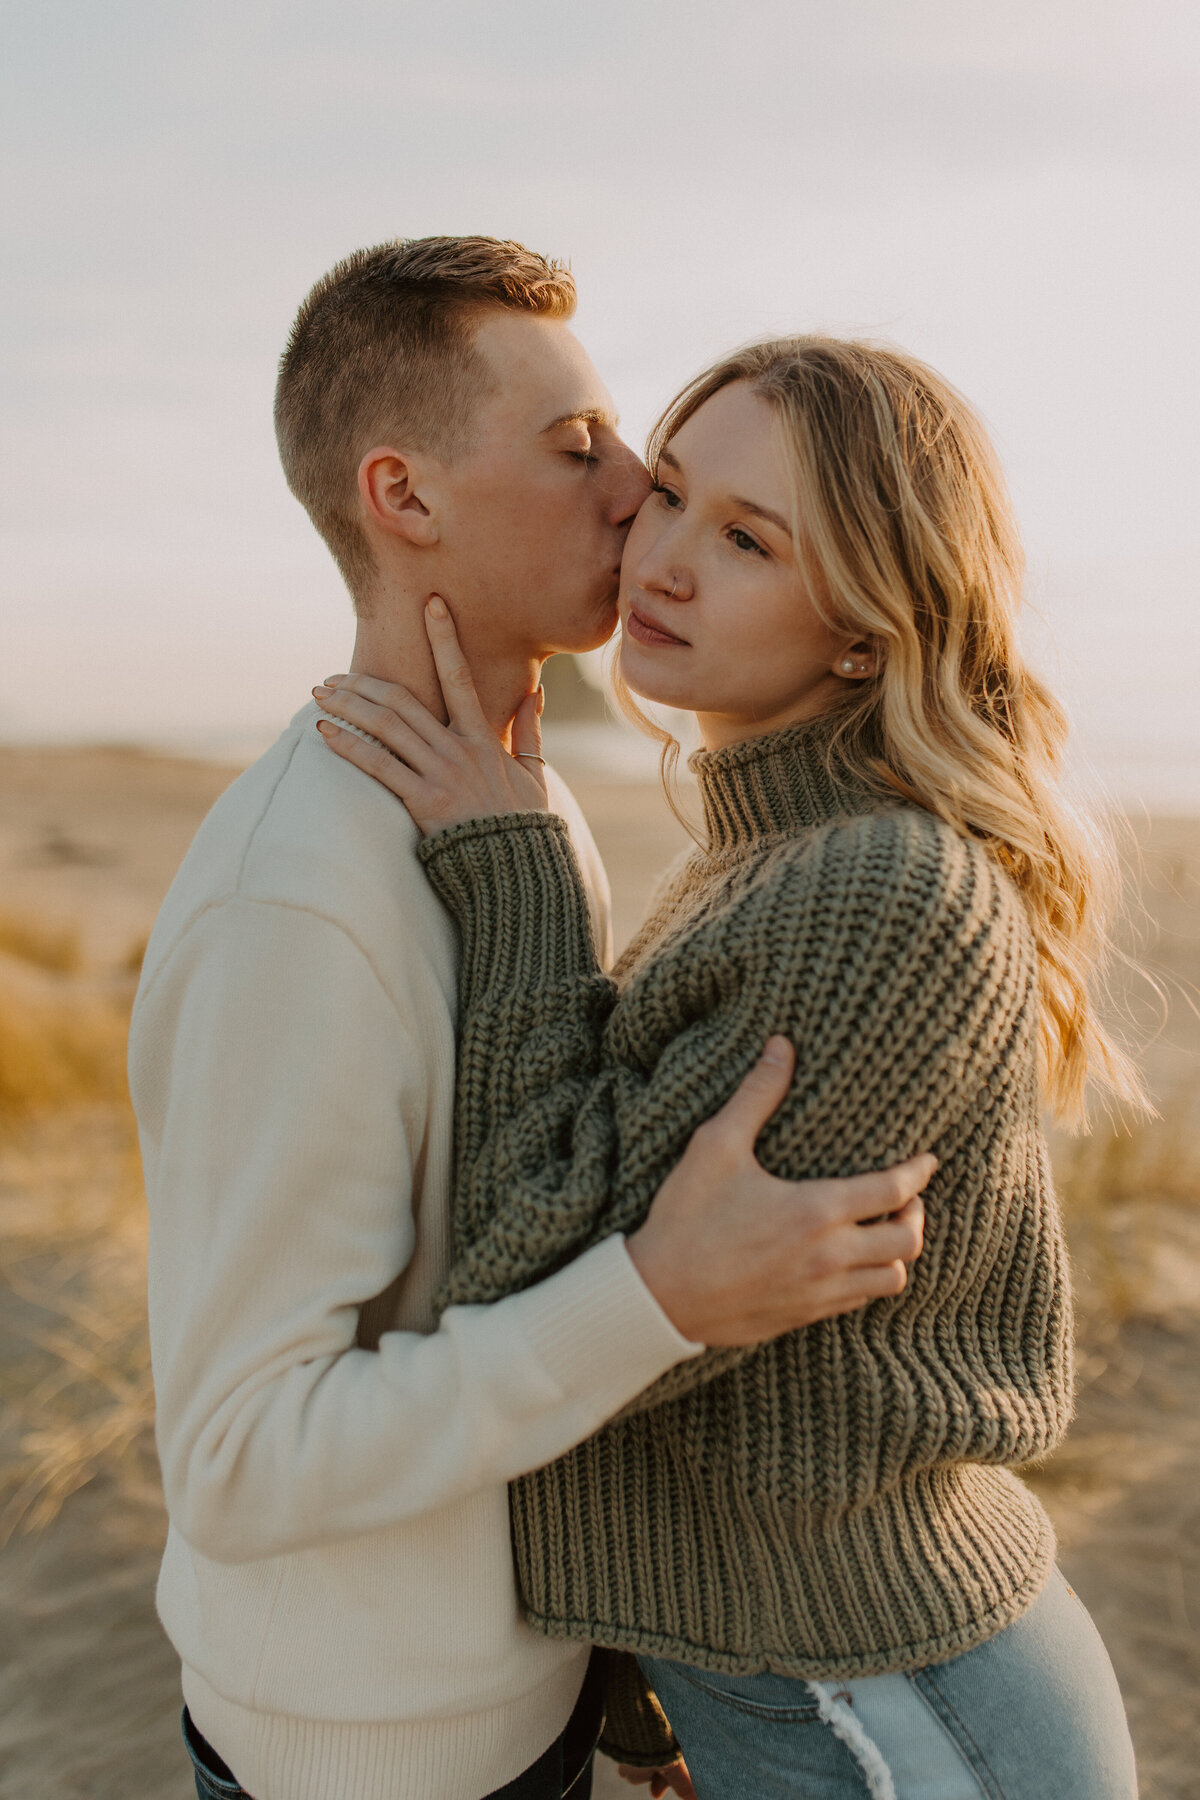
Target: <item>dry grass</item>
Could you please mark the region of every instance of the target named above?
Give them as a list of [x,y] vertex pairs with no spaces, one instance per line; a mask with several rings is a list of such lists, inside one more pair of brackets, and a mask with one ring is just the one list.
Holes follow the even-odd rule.
[[1086,1137],[1053,1139],[1052,1153],[1056,1182],[1066,1217],[1076,1275],[1082,1330],[1086,1340],[1110,1334],[1130,1318],[1166,1316],[1179,1309],[1200,1309],[1200,1087],[1180,1087],[1155,1119],[1119,1119],[1102,1122]]
[[125,1092],[124,1060],[128,1009],[103,997],[73,995],[68,992],[31,992],[29,986],[6,978],[6,971],[0,966],[0,1134],[9,1135],[14,1126],[40,1116],[94,1103],[120,1104]]
[[81,934],[76,926],[55,926],[22,912],[0,911],[0,953],[45,970],[60,974],[75,974],[82,966]]
[[125,1049],[134,970],[122,970],[110,981],[84,974],[78,929],[48,926],[32,914],[10,911],[0,914],[0,1139],[31,1119],[91,1104],[121,1104],[125,1097]]
[[143,1481],[151,1470],[150,1446],[154,1407],[145,1324],[143,1209],[129,1114],[118,1107],[73,1106],[51,1117],[14,1129],[11,1119],[0,1153],[0,1198],[5,1208],[0,1250],[8,1337],[0,1370],[5,1404],[4,1454],[0,1458],[0,1549],[17,1529],[36,1531],[52,1522],[69,1496],[101,1473]]
[[[28,1129],[0,1155],[0,1190],[36,1195],[36,1203],[8,1208],[2,1237],[6,1306],[15,1317],[16,1337],[4,1370],[8,1429],[16,1453],[0,1464],[0,1546],[17,1530],[36,1531],[51,1523],[69,1496],[101,1474],[117,1477],[125,1487],[154,1483],[152,1436],[154,1405],[145,1317],[145,1230],[138,1161],[129,1112],[93,1108]],[[23,1178],[32,1163],[38,1168],[37,1187],[26,1188]]]
[[16,1452],[0,1464],[0,1545],[18,1528],[40,1529],[56,1516],[66,1498],[101,1472],[131,1472],[144,1459],[153,1407],[144,1311],[144,1213],[134,1127],[125,1084],[128,982],[114,996],[79,979],[70,934],[41,934],[36,921],[8,916],[2,931],[7,953],[0,961],[0,1242],[9,1311],[17,1326],[3,1360],[7,1434]]

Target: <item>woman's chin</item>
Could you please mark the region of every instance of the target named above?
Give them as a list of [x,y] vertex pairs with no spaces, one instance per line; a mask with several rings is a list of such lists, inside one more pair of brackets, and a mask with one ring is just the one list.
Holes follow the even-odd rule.
[[654,654],[643,654],[640,647],[627,636],[623,634],[617,661],[619,673],[628,689],[639,699],[681,710],[693,710],[694,702],[686,684],[671,676],[671,671],[656,665]]

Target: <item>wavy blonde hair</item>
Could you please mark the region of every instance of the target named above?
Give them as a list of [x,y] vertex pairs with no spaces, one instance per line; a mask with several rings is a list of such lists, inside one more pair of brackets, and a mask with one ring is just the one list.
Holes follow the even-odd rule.
[[[771,340],[742,348],[697,378],[668,406],[652,432],[648,454],[652,472],[668,441],[717,391],[745,380],[774,412],[780,452],[793,477],[795,523],[818,607],[837,629],[872,640],[879,652],[877,674],[866,683],[846,683],[829,752],[879,789],[925,808],[961,834],[981,840],[1024,897],[1038,950],[1041,1078],[1046,1101],[1063,1123],[1080,1124],[1088,1085],[1144,1106],[1138,1073],[1097,1016],[1096,991],[1109,947],[1108,922],[1118,891],[1115,854],[1105,830],[1066,801],[1057,783],[1068,725],[1061,707],[1021,658],[1016,631],[1025,560],[1007,488],[985,428],[967,400],[933,370],[897,349],[815,335]],[[663,771],[669,794],[679,747],[672,735],[649,720],[618,676],[617,693],[624,710],[663,743]]]

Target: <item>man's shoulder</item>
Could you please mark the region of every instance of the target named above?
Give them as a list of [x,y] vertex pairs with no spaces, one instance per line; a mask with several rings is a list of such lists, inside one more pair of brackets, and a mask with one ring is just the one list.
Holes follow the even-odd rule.
[[448,950],[452,934],[416,857],[417,828],[393,795],[329,750],[313,728],[318,709],[311,704],[300,711],[274,745],[227,789],[205,818],[163,903],[147,959],[162,959],[199,916],[232,900],[306,911],[321,916],[371,947],[399,953],[402,941],[430,939],[434,951]]

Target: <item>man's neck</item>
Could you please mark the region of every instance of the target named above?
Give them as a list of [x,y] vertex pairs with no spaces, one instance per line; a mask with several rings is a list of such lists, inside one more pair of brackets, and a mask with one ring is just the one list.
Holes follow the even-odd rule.
[[[433,657],[424,625],[423,608],[419,603],[397,604],[380,605],[370,617],[359,618],[351,670],[403,685],[439,719],[447,717]],[[491,648],[473,653],[469,639],[463,642],[483,711],[505,743],[509,743],[513,717],[523,698],[536,687],[540,673],[539,660],[522,651]]]

